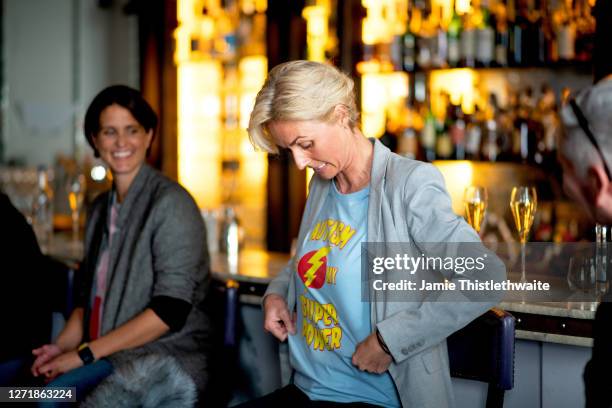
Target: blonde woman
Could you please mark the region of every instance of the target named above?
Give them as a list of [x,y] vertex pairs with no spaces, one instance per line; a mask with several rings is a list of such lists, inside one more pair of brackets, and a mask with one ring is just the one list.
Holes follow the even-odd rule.
[[441,408],[454,406],[445,338],[491,307],[493,303],[434,304],[421,302],[418,307],[401,302],[387,302],[384,294],[377,294],[376,302],[361,302],[360,261],[362,242],[408,242],[479,241],[478,236],[462,219],[454,214],[441,175],[432,165],[403,158],[394,154],[376,140],[365,138],[359,129],[353,81],[334,67],[310,61],[293,61],[274,67],[257,97],[248,130],[253,145],[272,154],[287,148],[300,169],[311,168],[314,172],[298,238],[297,253],[280,275],[271,282],[264,297],[265,329],[282,341],[288,339],[291,364],[294,372],[292,384],[260,399],[244,404],[251,407],[290,406],[294,407],[351,405],[397,407],[424,407]]

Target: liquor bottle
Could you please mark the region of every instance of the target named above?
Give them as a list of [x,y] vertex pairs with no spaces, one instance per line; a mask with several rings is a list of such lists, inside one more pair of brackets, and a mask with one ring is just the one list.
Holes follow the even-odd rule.
[[463,29],[461,35],[461,66],[472,68],[475,67],[476,59],[476,28],[474,22],[473,13],[469,12],[463,15]]
[[465,116],[461,107],[461,102],[457,105],[450,105],[452,110],[452,115],[449,120],[449,133],[454,146],[455,154],[455,159],[460,160],[464,160],[466,157],[466,127]]
[[533,0],[518,0],[519,8],[519,12],[517,19],[522,32],[521,40],[522,38],[522,64],[525,66],[534,66],[538,64],[539,54],[539,41],[538,14],[534,7]]
[[38,183],[36,195],[33,203],[32,214],[32,225],[39,244],[44,251],[48,249],[51,242],[53,231],[53,191],[49,182],[48,171],[46,167],[40,166],[37,171]]
[[515,0],[508,0],[507,6],[509,30],[509,44],[508,61],[510,66],[519,66],[523,65],[523,33],[524,25],[518,16]]
[[480,120],[481,114],[477,105],[476,104],[474,114],[468,116],[466,120],[466,144],[465,142],[466,158],[469,160],[481,160],[480,151],[482,135],[482,128]]
[[219,251],[224,254],[226,254],[230,263],[237,263],[238,256],[242,241],[242,236],[240,222],[233,207],[226,207],[224,211],[224,215],[219,229],[220,233]]
[[530,116],[530,113],[533,112],[535,105],[533,101],[533,93],[532,88],[528,87],[519,94],[518,107],[518,111],[516,116],[514,128],[515,130],[515,139],[517,139],[520,146],[520,160],[525,163],[536,163],[537,139],[537,132],[535,122]]
[[416,14],[421,22],[417,35],[416,42],[417,52],[417,56],[416,60],[419,67],[425,69],[431,68],[433,65],[436,38],[435,27],[432,22],[431,9],[424,0],[415,0],[413,16]]
[[487,0],[483,0],[475,14],[480,16],[478,17],[479,23],[476,30],[476,41],[477,45],[476,50],[476,65],[482,67],[490,67],[494,59],[495,45],[495,31],[492,26],[492,22],[493,18],[489,8]]
[[491,118],[485,121],[484,137],[483,141],[482,152],[482,157],[487,161],[493,162],[497,161],[499,153],[498,140],[497,127],[497,123]]
[[413,160],[418,158],[419,145],[416,130],[412,127],[406,127],[401,134],[398,140],[397,153],[402,156]]
[[428,103],[427,104],[426,112],[424,116],[424,121],[423,128],[420,135],[420,141],[424,152],[424,156],[425,160],[430,162],[436,159],[436,119],[434,116]]
[[453,158],[453,143],[451,138],[449,132],[446,121],[436,120],[435,128],[436,130],[436,159],[447,160]]
[[447,61],[448,47],[447,31],[442,27],[442,7],[439,5],[434,5],[432,14],[434,27],[434,33],[435,37],[434,41],[433,62],[433,66],[437,68],[446,68],[448,65]]
[[417,51],[416,47],[417,43],[416,33],[420,30],[420,12],[413,7],[409,11],[409,20],[402,40],[403,46],[402,55],[403,69],[408,72],[413,72],[416,68],[416,63]]
[[494,18],[495,24],[494,23],[495,31],[495,66],[505,67],[508,66],[509,38],[509,32],[507,10],[505,4],[500,1],[495,4]]
[[561,22],[557,27],[557,34],[556,32],[559,59],[563,61],[573,61],[575,57],[575,52],[576,30],[575,22],[572,16],[571,8],[567,4],[566,0],[563,0],[555,12],[555,20]]
[[556,100],[554,92],[550,86],[546,84],[542,85],[541,97],[538,103],[538,109],[540,112],[541,122],[543,130],[543,151],[547,159],[549,159],[544,161],[556,161],[557,140],[557,136],[560,129],[560,120],[556,104]]
[[520,133],[516,127],[519,123],[518,119],[519,109],[518,94],[513,88],[509,88],[507,92],[508,96],[508,103],[506,109],[506,115],[505,119],[508,123],[507,126],[508,126],[511,149],[510,158],[511,161],[522,162]]
[[394,122],[390,120],[387,120],[384,134],[378,139],[384,146],[388,147],[391,151],[396,152],[397,148],[398,139],[396,126]]
[[550,2],[545,1],[541,1],[542,27],[545,39],[546,46],[545,53],[545,62],[550,63],[555,63],[559,60],[558,51],[558,46],[553,15]]
[[485,113],[484,134],[482,148],[482,156],[484,160],[492,162],[498,161],[499,152],[500,154],[498,135],[498,124],[496,120],[497,112],[497,103],[495,94],[490,94],[486,108]]
[[418,136],[419,132],[423,127],[423,120],[415,103],[408,102],[405,111],[403,124],[404,128],[398,136],[397,147],[397,153],[402,156],[412,159],[419,159],[419,143]]
[[574,13],[575,17],[576,31],[576,35],[575,50],[576,54],[575,59],[581,62],[589,62],[592,58],[594,45],[595,25],[595,20],[591,12],[591,7],[587,0],[576,0]]
[[531,155],[530,157],[531,152],[529,146],[529,130],[528,123],[526,118],[522,116],[518,116],[515,123],[515,129],[514,127],[515,134],[514,138],[517,140],[519,147],[519,160],[524,163],[530,162]]
[[453,157],[453,145],[449,130],[449,122],[451,119],[449,114],[450,104],[450,96],[447,92],[442,92],[439,99],[441,99],[445,110],[442,118],[436,118],[435,128],[436,130],[436,159],[448,160]]
[[527,21],[527,30],[524,39],[524,49],[527,53],[526,64],[530,66],[538,66],[546,64],[547,46],[547,40],[545,32],[543,9],[542,4],[545,2],[542,0],[525,0],[524,9],[525,17]]
[[461,60],[461,36],[462,24],[461,19],[456,10],[453,6],[453,12],[451,20],[449,24],[447,34],[447,38],[448,55],[447,57],[449,67],[458,67]]
[[404,65],[403,56],[404,52],[403,51],[403,35],[395,35],[392,37],[392,41],[389,47],[389,54],[390,62],[393,68],[393,71],[401,71]]
[[497,115],[495,119],[497,123],[497,127],[499,151],[498,160],[501,161],[512,161],[515,159],[513,147],[513,142],[512,135],[514,122],[513,121],[512,110],[505,107],[497,106]]

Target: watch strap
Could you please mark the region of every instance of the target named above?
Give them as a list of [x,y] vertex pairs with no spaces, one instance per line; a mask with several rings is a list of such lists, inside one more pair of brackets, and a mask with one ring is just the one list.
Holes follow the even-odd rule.
[[79,356],[83,362],[84,365],[88,365],[94,362],[95,361],[95,357],[93,353],[87,344],[87,342],[79,347],[77,352]]

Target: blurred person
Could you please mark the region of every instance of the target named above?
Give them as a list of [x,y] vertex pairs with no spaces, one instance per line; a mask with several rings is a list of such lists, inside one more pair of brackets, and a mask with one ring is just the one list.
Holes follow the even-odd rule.
[[0,320],[2,327],[0,334],[0,387],[18,384],[24,385],[23,368],[32,362],[30,350],[48,342],[51,334],[51,293],[50,286],[53,282],[47,260],[40,250],[33,230],[24,217],[5,194],[0,191],[0,224],[2,228],[2,236],[0,240],[0,257],[2,264],[0,276]]
[[270,283],[263,300],[265,328],[281,341],[288,340],[294,383],[261,398],[245,403],[241,407],[293,406],[298,407],[354,406],[419,407],[441,408],[455,406],[450,376],[446,337],[476,318],[498,302],[464,303],[426,301],[404,302],[387,302],[386,294],[369,292],[373,302],[361,302],[361,242],[480,242],[478,235],[462,218],[455,215],[440,172],[433,165],[397,156],[377,140],[365,138],[357,126],[358,118],[352,79],[332,66],[308,61],[292,61],[274,67],[257,96],[248,129],[250,138],[255,147],[270,153],[288,149],[299,169],[309,168],[314,171],[297,241],[297,252],[282,273]]
[[[85,115],[84,133],[96,156],[101,158],[111,171],[113,183],[112,189],[96,198],[88,214],[85,235],[85,258],[78,274],[76,307],[56,341],[33,350],[36,359],[31,368],[32,374],[46,378],[49,387],[75,387],[80,401],[105,378],[129,364],[134,373],[133,365],[142,359],[151,367],[151,356],[170,360],[188,374],[200,393],[207,381],[208,320],[201,307],[209,282],[209,263],[204,225],[196,204],[185,189],[148,166],[145,161],[157,126],[157,116],[139,92],[126,86],[117,85],[106,88],[93,99]],[[152,370],[146,374],[157,386],[164,381],[163,370]]]
[[[612,124],[612,57],[606,44],[612,37],[612,0],[600,0],[596,3],[593,13],[597,22],[594,56],[595,85],[577,93],[561,111],[561,117],[564,127],[560,140],[559,157],[563,170],[563,183],[565,192],[582,206],[593,221],[603,224],[612,224]],[[609,371],[612,367],[612,302],[612,296],[609,291],[604,296],[596,312],[593,329],[594,342],[591,359],[587,364],[584,371],[584,377],[587,408],[612,408],[612,394],[610,390]]]

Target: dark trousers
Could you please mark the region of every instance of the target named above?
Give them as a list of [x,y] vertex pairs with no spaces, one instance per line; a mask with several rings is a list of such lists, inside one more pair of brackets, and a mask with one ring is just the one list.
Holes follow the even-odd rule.
[[610,370],[612,366],[612,293],[607,293],[597,310],[594,322],[593,331],[594,343],[591,360],[587,364],[585,368],[584,375],[586,398],[586,408],[608,408],[612,407],[612,393],[610,390]]
[[376,405],[359,402],[343,403],[327,401],[311,401],[306,394],[301,391],[297,386],[291,384],[262,397],[256,399],[236,406],[233,408],[259,408],[280,407],[303,408],[340,408],[357,407],[362,408],[373,407],[377,407]]

